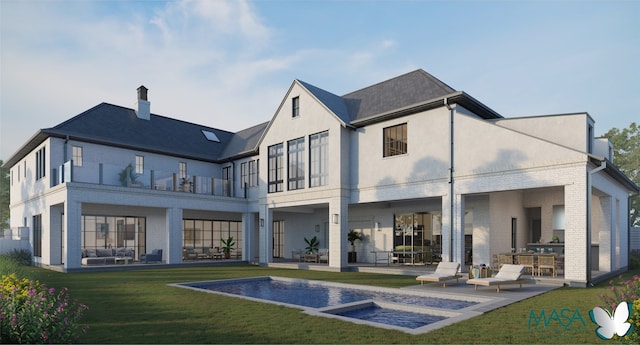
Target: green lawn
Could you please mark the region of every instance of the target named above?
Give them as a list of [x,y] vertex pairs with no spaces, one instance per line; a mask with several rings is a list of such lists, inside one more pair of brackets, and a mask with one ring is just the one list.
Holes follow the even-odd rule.
[[[606,283],[591,289],[562,288],[426,334],[415,335],[345,322],[333,319],[306,315],[296,309],[171,287],[165,284],[193,281],[269,275],[391,287],[402,287],[416,284],[414,277],[406,276],[344,272],[340,273],[269,268],[250,265],[230,265],[230,266],[154,269],[127,271],[65,274],[36,268],[29,269],[36,278],[52,287],[68,287],[72,297],[89,306],[85,320],[90,326],[89,332],[81,339],[85,343],[324,343],[330,344],[393,343],[558,343],[606,343],[595,336],[595,326],[589,319],[588,311],[601,303],[598,294],[607,290]],[[537,327],[528,325],[532,309],[537,317],[543,309],[549,316],[555,308],[558,314],[546,327],[540,322]],[[639,274],[637,270],[626,274]],[[578,316],[584,320],[584,327]]]

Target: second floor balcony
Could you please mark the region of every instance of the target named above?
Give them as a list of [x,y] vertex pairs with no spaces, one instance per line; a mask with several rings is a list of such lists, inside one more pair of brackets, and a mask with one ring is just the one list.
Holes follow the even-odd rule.
[[93,162],[84,162],[82,167],[73,166],[72,161],[68,161],[54,170],[52,186],[67,182],[76,182],[87,183],[135,188],[150,189],[175,192],[228,197],[245,197],[244,193],[240,195],[234,195],[233,180],[229,179],[223,179],[210,176],[201,176],[191,175],[181,176],[180,172],[145,169],[142,174],[136,173],[131,165],[123,166]]

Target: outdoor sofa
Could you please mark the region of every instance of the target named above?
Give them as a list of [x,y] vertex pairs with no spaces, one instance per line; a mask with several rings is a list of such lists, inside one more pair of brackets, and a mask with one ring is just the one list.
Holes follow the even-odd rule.
[[116,258],[120,258],[125,259],[128,261],[133,261],[134,255],[134,250],[131,248],[99,248],[95,249],[82,249],[82,259],[81,263],[85,266],[92,265],[96,265],[115,264]]

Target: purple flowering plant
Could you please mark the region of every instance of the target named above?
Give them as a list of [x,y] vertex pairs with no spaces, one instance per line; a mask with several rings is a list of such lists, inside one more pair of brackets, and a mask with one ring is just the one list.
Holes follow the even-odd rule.
[[631,325],[631,329],[628,334],[622,337],[614,335],[613,339],[623,343],[634,344],[640,344],[640,276],[634,275],[631,279],[625,280],[620,275],[616,281],[612,279],[609,283],[609,293],[601,293],[600,297],[604,303],[603,308],[611,311],[615,310],[618,304],[625,301],[632,306],[632,310],[628,320]]
[[79,341],[81,335],[87,332],[88,326],[80,322],[88,307],[70,299],[67,288],[57,290],[37,281],[24,278],[21,279],[13,273],[8,275],[2,275],[0,282],[0,343],[14,343],[18,344],[29,343],[75,343]]

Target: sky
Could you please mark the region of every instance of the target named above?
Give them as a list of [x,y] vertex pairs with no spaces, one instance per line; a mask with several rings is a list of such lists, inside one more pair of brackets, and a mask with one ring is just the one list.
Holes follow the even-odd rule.
[[103,102],[133,108],[140,84],[148,88],[152,113],[233,132],[270,120],[295,78],[340,95],[419,69],[425,70],[458,91],[464,91],[506,118],[539,115],[588,112],[595,121],[596,135],[640,121],[640,1],[387,1],[383,0],[305,1],[298,0],[228,1],[126,1],[0,0],[0,159],[6,161],[39,129],[50,128]]

